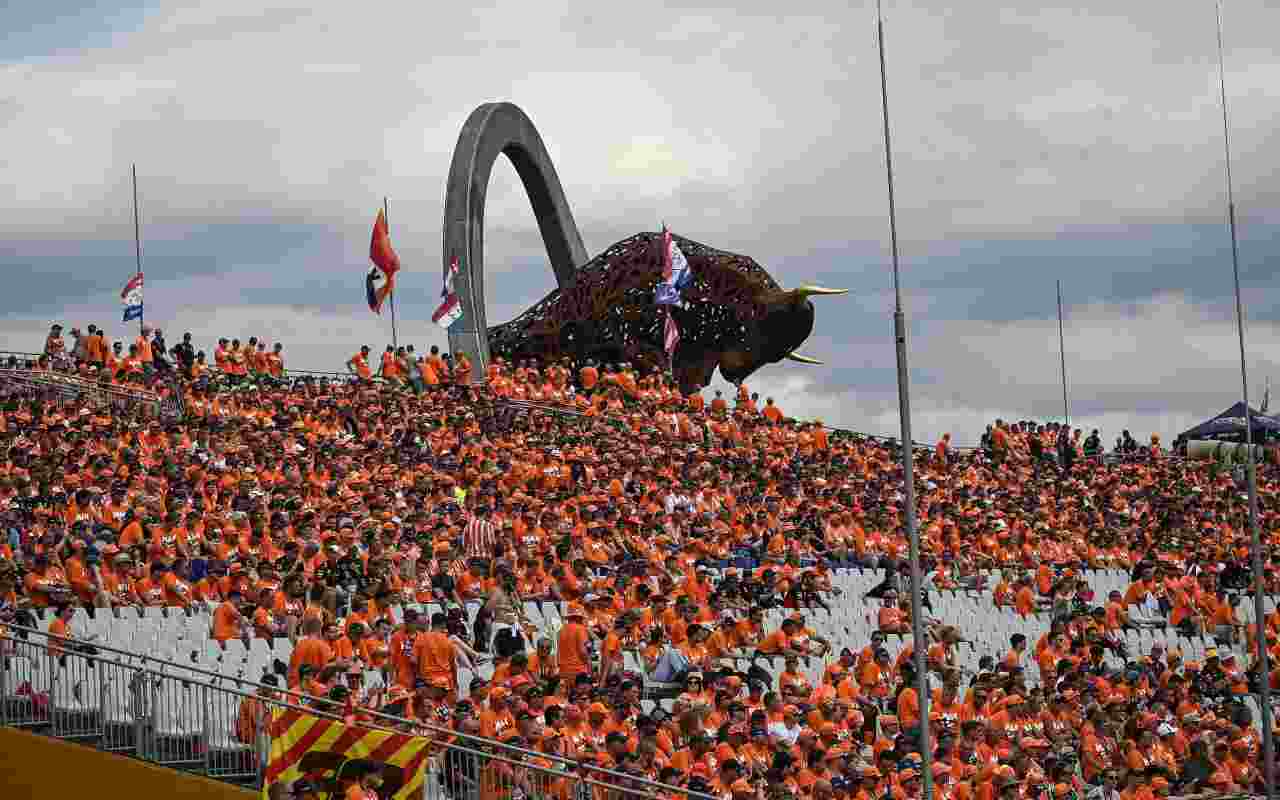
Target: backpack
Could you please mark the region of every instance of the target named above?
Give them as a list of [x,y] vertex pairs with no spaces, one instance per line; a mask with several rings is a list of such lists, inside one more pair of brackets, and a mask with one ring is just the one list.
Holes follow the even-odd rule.
[[766,686],[773,686],[773,680],[769,672],[759,665],[754,663],[747,669],[747,683],[758,682]]
[[496,634],[493,641],[494,656],[499,659],[507,659],[516,653],[525,652],[526,648],[522,637],[512,628],[502,628]]

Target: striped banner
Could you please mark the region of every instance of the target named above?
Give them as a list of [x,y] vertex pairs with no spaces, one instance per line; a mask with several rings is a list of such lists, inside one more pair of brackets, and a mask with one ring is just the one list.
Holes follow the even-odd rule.
[[263,787],[263,800],[268,800],[268,791],[272,785],[282,783],[286,786],[305,776],[319,792],[334,798],[344,797],[350,777],[352,762],[370,761],[380,765],[384,783],[378,794],[385,800],[414,800],[423,796],[428,740],[422,737],[370,729],[318,717],[299,710],[275,708],[271,720],[271,749]]

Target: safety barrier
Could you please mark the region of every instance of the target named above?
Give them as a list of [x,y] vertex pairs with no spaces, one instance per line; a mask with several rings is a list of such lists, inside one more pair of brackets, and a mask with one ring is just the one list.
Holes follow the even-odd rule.
[[[422,737],[429,749],[422,795],[428,800],[513,800],[534,796],[564,800],[639,800],[678,793],[696,800],[714,800],[708,796],[657,783],[643,775],[618,772],[597,766],[598,752],[576,758],[559,751],[539,752],[481,737],[476,723],[452,727],[372,712],[358,711],[359,722],[350,720],[352,710],[327,701],[139,654],[54,636],[32,629],[10,627],[0,633],[0,724],[224,781],[261,789],[267,777],[273,739],[286,732],[272,725],[272,719],[307,717],[332,726],[354,726],[367,732]],[[303,772],[313,773],[320,758]],[[340,771],[326,780],[341,781]]]
[[151,391],[120,386],[78,377],[70,373],[14,368],[0,368],[0,396],[7,400],[24,399],[82,407],[110,408],[115,413],[127,412],[135,408],[144,409],[152,415],[176,417],[182,414],[182,394],[176,390],[165,397]]
[[201,682],[144,666],[114,651],[108,657],[91,647],[28,631],[26,640],[7,634],[0,639],[5,668],[0,671],[0,724],[27,729],[112,752],[132,755],[146,761],[240,783],[254,783],[260,766],[251,747],[235,738],[237,720],[242,701],[254,695],[226,686]]

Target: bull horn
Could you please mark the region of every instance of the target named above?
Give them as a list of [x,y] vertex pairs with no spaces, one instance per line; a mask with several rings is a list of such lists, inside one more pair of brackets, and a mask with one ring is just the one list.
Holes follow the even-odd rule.
[[787,354],[786,358],[799,363],[814,365],[823,365],[824,362],[804,355],[796,351]]
[[805,297],[817,295],[839,295],[847,293],[849,289],[837,289],[805,284],[795,289],[794,292],[801,297]]

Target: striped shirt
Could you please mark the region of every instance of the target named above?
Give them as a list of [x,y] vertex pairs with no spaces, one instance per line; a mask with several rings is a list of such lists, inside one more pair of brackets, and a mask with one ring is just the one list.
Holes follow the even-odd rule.
[[467,524],[463,532],[463,544],[466,555],[470,558],[483,558],[487,559],[492,557],[498,534],[497,527],[486,519],[474,515]]

